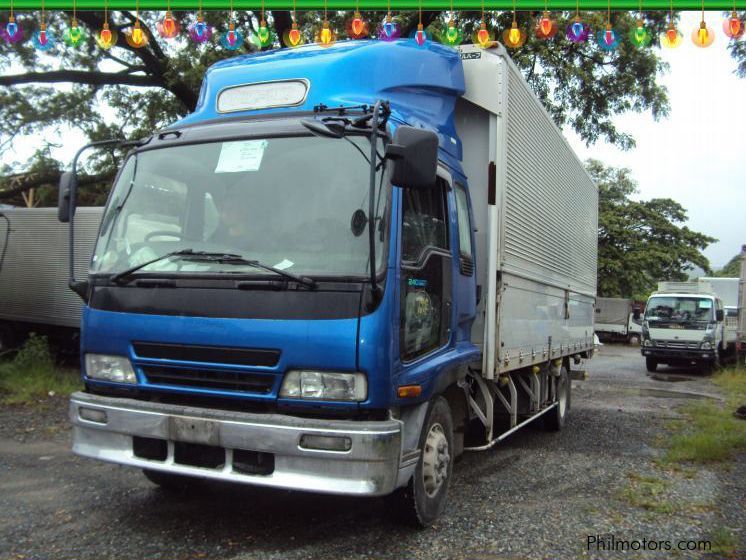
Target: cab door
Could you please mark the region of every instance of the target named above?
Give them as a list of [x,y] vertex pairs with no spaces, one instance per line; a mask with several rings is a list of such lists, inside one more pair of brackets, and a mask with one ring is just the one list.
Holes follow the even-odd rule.
[[447,197],[450,182],[440,175],[431,189],[402,189],[400,268],[400,314],[399,337],[400,359],[403,369],[407,369],[407,365],[448,345],[451,331],[452,285],[452,270],[453,264],[450,243]]

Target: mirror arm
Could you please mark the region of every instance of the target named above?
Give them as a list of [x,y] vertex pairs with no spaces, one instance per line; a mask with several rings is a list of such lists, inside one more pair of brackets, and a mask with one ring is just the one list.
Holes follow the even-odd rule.
[[[86,302],[87,296],[87,282],[80,282],[75,279],[74,242],[74,219],[76,207],[77,181],[77,167],[79,159],[83,152],[91,148],[120,145],[125,143],[125,139],[110,139],[90,143],[80,148],[73,158],[72,165],[72,178],[70,183],[68,216],[69,230],[69,287],[74,291]],[[86,289],[81,289],[84,283]]]
[[380,295],[377,283],[376,257],[375,250],[375,192],[377,160],[378,120],[379,112],[381,107],[382,101],[378,100],[375,104],[371,120],[371,139],[370,170],[369,203],[368,221],[369,237],[370,275],[372,296],[375,304],[378,300]]

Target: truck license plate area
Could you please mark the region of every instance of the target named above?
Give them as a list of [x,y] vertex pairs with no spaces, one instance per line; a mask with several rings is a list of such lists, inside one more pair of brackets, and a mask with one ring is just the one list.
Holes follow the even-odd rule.
[[184,442],[211,445],[215,446],[220,444],[219,431],[219,424],[214,421],[189,417],[170,416],[169,421],[169,427],[170,439],[179,442]]

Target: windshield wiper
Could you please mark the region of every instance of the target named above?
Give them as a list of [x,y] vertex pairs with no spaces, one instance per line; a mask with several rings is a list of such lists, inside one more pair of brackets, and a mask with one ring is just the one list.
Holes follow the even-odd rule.
[[111,276],[110,281],[119,284],[123,284],[136,272],[150,265],[172,257],[179,257],[183,260],[210,262],[225,264],[247,265],[262,269],[285,277],[310,288],[316,288],[316,282],[309,277],[301,276],[261,263],[260,261],[247,259],[238,254],[215,252],[194,251],[193,249],[189,248],[171,252],[137,265]]
[[285,277],[298,283],[311,288],[316,288],[316,282],[311,278],[294,274],[290,272],[264,264],[257,260],[248,259],[238,254],[214,252],[191,252],[184,256],[189,260],[196,261],[214,262],[224,264],[248,265],[268,271]]
[[132,267],[118,273],[112,275],[109,279],[112,282],[119,284],[123,284],[127,278],[139,270],[147,266],[166,259],[176,256],[180,256],[195,255],[194,249],[188,248],[181,250],[170,252],[158,257]]

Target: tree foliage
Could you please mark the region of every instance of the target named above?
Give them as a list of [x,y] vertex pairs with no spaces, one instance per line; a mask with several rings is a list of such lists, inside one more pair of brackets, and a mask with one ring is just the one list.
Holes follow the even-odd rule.
[[[740,78],[746,78],[746,41],[742,40],[730,40],[728,47],[733,58],[734,58],[738,65],[735,72]],[[738,12],[738,16],[743,24],[746,24],[746,11]],[[729,12],[727,16],[731,16]]]
[[732,278],[736,277],[740,277],[741,263],[741,255],[737,254],[729,260],[727,264],[721,269],[714,272],[712,276],[719,277]]
[[644,300],[655,287],[658,281],[683,281],[687,279],[687,271],[697,266],[709,273],[710,269],[708,259],[700,252],[716,239],[690,229],[685,224],[687,217],[685,209],[672,199],[660,198],[644,201],[633,199],[639,190],[628,169],[607,167],[597,160],[589,160],[586,165],[599,190],[598,295],[604,297],[631,297]]
[[[196,45],[184,37],[169,43],[154,35],[156,21],[163,15],[156,12],[142,12],[143,29],[150,39],[147,48],[135,49],[126,44],[122,31],[136,21],[134,12],[110,12],[111,26],[120,34],[116,46],[109,51],[100,50],[91,39],[79,50],[58,43],[54,56],[38,53],[28,42],[14,45],[0,44],[0,155],[17,141],[34,139],[39,151],[28,162],[15,162],[0,169],[0,201],[20,204],[20,193],[25,189],[54,185],[63,165],[49,157],[50,147],[43,138],[74,128],[92,140],[115,136],[138,137],[147,135],[194,109],[205,68],[220,59],[236,55],[213,45]],[[558,125],[571,127],[588,143],[603,139],[628,149],[635,139],[614,125],[613,116],[629,111],[650,111],[655,119],[666,114],[668,106],[665,90],[656,80],[665,69],[656,49],[635,49],[625,41],[616,53],[604,54],[591,43],[575,44],[563,39],[541,41],[530,32],[527,44],[513,53],[513,59]],[[84,170],[92,176],[112,176],[118,159],[111,155],[93,159]],[[103,26],[103,12],[78,12],[78,22],[91,37]],[[279,38],[291,26],[290,12],[276,10],[266,16]],[[479,27],[480,12],[463,12],[458,22],[467,38]],[[309,40],[320,24],[319,13],[307,12],[298,21]],[[250,32],[258,27],[257,12],[236,12],[237,27]],[[441,12],[424,12],[422,22],[432,30],[446,26],[448,16]],[[397,15],[405,37],[417,24],[417,12],[403,12]],[[629,13],[614,14],[617,32],[626,33],[635,23]],[[332,12],[329,17],[343,40],[346,20],[351,12]],[[226,13],[206,12],[206,20],[220,32],[226,28]],[[27,35],[38,28],[38,13],[17,17]],[[50,29],[63,30],[71,23],[66,13],[51,13]],[[540,12],[519,12],[519,25],[531,31]],[[506,11],[488,22],[498,31],[509,27],[512,16]],[[648,24],[656,36],[665,24],[661,14],[650,12]],[[174,12],[183,29],[195,19],[193,12]],[[367,11],[363,16],[375,26],[383,14]],[[596,29],[603,25],[603,13],[587,17]],[[574,14],[559,14],[561,30]],[[239,54],[255,50],[247,40]],[[104,193],[107,187],[101,184],[93,193]]]

